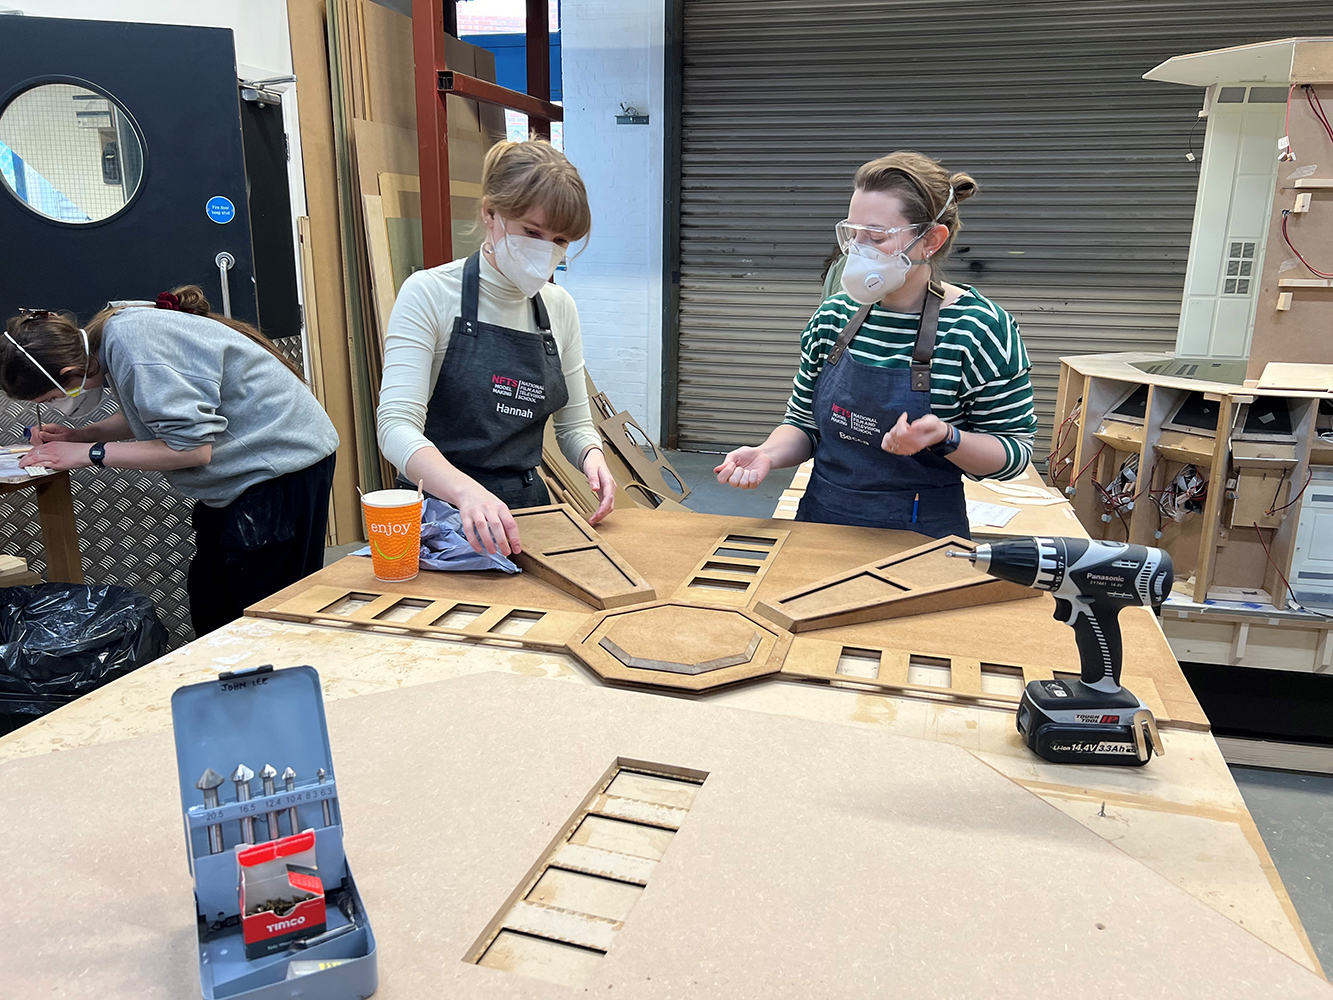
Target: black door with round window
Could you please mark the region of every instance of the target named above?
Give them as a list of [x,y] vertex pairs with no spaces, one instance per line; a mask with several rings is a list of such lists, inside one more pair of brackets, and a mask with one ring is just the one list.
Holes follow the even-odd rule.
[[227,304],[235,317],[255,322],[257,310],[233,34],[225,29],[0,15],[0,322],[21,307],[69,309],[85,320],[112,299],[153,299],[161,291],[186,282],[201,285],[217,312]]

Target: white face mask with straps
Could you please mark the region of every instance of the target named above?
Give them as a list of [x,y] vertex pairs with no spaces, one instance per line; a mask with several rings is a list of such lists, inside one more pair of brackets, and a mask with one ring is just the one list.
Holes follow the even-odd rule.
[[82,338],[85,352],[85,363],[80,386],[76,389],[67,389],[21,345],[6,330],[3,335],[20,353],[32,363],[55,388],[64,394],[64,398],[46,403],[52,410],[70,419],[75,419],[91,413],[98,409],[102,403],[103,389],[100,385],[89,389],[86,385],[88,368],[91,364],[91,356],[88,338],[85,330],[80,328],[79,332]]
[[893,253],[886,253],[869,242],[855,238],[858,232],[875,228],[854,225],[849,222],[840,223],[835,230],[847,259],[841,278],[842,289],[854,300],[863,305],[871,305],[898,290],[905,282],[910,267],[928,263],[929,257],[914,261],[908,255],[908,251],[929,232],[953,203],[954,192],[952,186],[945,204],[926,227],[900,250]]
[[508,232],[506,220],[496,214],[495,218],[502,228],[504,238],[493,242],[493,251],[497,268],[529,298],[535,296],[550,279],[567,250],[555,242]]

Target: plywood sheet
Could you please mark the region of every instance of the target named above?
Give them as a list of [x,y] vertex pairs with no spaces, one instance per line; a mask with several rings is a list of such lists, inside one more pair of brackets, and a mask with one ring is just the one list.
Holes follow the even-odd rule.
[[967,560],[947,558],[947,550],[973,551],[975,544],[952,535],[804,586],[792,592],[757,605],[758,612],[794,632],[876,621],[905,616],[1033,598],[1036,591],[996,579],[973,568]]
[[[750,998],[833,996],[1030,998],[1034,981],[1063,995],[1330,998],[1332,987],[963,750],[861,729],[492,674],[328,704],[348,850],[378,938],[382,996],[566,997],[569,988],[459,961],[589,787],[618,758],[669,762],[708,772],[708,779],[607,953],[583,983],[590,995],[634,998],[697,995]],[[171,739],[166,735],[18,760],[0,768],[0,836],[25,863],[11,871],[10,892],[25,904],[0,913],[0,933],[17,944],[6,955],[5,991],[16,997],[50,995],[153,1000],[191,996],[198,989],[190,881],[185,864],[162,864],[182,848]],[[444,874],[447,891],[404,896],[401,886],[425,856]],[[106,947],[105,928],[134,928]],[[134,774],[138,795],[125,795],[124,774]],[[450,762],[423,772],[422,759]]]
[[653,601],[656,593],[635,568],[612,548],[568,506],[556,505],[512,511],[522,539],[522,550],[511,557],[521,568],[563,589],[596,608],[610,608]]
[[336,164],[323,0],[288,0],[287,9],[294,71],[296,75],[302,161],[308,216],[308,237],[302,233],[304,281],[313,295],[306,300],[307,332],[312,358],[318,357],[322,388],[321,402],[338,432],[340,442],[331,500],[333,515],[331,527],[335,544],[346,544],[361,538],[360,504],[356,493],[358,460],[350,375],[340,239]]

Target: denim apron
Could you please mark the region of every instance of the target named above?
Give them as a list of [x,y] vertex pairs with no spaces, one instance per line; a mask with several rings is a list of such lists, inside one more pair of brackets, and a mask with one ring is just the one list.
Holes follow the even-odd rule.
[[871,366],[858,362],[846,351],[872,307],[866,305],[849,321],[823,366],[814,386],[813,407],[820,437],[814,453],[814,467],[795,519],[917,532],[935,538],[951,535],[970,538],[961,470],[945,458],[926,450],[905,457],[882,450],[882,438],[905,411],[910,422],[930,413],[930,366],[945,289],[933,281],[926,295],[909,368]]

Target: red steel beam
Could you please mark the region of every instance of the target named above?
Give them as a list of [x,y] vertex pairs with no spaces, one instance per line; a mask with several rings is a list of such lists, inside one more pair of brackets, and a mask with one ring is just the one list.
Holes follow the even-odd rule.
[[413,5],[413,27],[419,167],[422,220],[423,263],[427,269],[451,261],[453,255],[449,179],[448,132],[445,96],[439,90],[440,75],[448,72],[444,46],[444,3],[451,0],[417,0]]
[[512,90],[484,80],[453,71],[447,71],[440,74],[440,93],[450,94],[517,111],[527,115],[531,119],[563,121],[563,108],[546,101]]
[[413,37],[424,267],[431,268],[453,259],[446,98],[450,94],[511,109],[528,115],[530,132],[549,138],[551,121],[563,121],[563,108],[550,102],[550,49],[548,0],[526,0],[527,24],[526,46],[528,95],[453,71],[447,66],[444,44],[447,11],[450,27],[456,26],[455,0],[416,0],[413,5]]
[[[526,36],[527,92],[548,108],[555,108],[550,103],[550,75],[549,0],[526,0]],[[529,111],[529,132],[550,139],[551,121],[562,121],[562,114],[547,111],[535,113]]]

